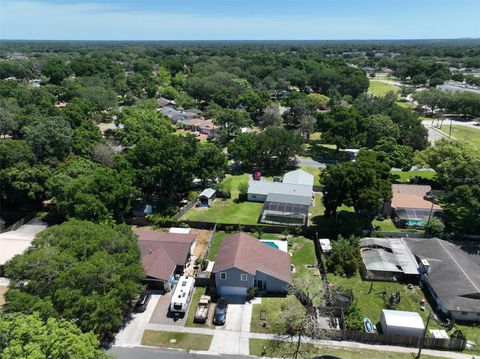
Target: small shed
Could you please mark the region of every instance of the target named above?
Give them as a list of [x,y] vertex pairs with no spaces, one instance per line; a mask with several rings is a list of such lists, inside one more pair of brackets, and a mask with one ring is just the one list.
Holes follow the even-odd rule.
[[416,312],[412,312],[392,310],[383,309],[381,315],[380,321],[382,328],[384,334],[389,335],[393,335],[410,336],[419,337],[423,336],[425,329],[423,321],[420,315]]
[[211,188],[206,188],[208,189],[203,190],[199,196],[198,198],[199,200],[199,207],[205,208],[210,207],[216,197],[216,192],[215,190]]

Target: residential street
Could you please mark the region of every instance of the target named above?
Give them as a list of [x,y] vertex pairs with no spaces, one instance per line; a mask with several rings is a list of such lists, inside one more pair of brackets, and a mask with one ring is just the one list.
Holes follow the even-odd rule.
[[303,158],[299,158],[298,160],[297,158],[297,166],[302,167],[308,167],[325,168],[327,164],[325,163],[319,162],[312,159]]
[[[219,358],[219,354],[212,354],[190,353],[184,351],[159,348],[141,347],[114,347],[107,352],[119,359],[171,359],[189,359],[193,358],[200,359],[206,359]],[[234,355],[222,355],[221,358],[234,359],[243,359],[248,358],[248,356]]]

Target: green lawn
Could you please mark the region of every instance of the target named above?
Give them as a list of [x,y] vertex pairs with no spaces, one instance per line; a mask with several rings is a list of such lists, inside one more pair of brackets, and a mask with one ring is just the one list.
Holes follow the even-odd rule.
[[290,252],[292,253],[291,262],[296,266],[302,266],[308,264],[316,265],[317,261],[315,253],[314,243],[310,240],[303,237],[290,237],[288,241],[289,242]]
[[322,194],[320,193],[315,193],[314,199],[314,203],[312,207],[310,207],[310,210],[309,225],[319,225],[324,219],[323,214],[324,216],[325,208],[322,201]]
[[[362,359],[366,358],[371,359],[411,359],[415,358],[415,354],[405,353],[397,353],[385,351],[381,351],[361,349],[337,349],[325,347],[318,347],[312,344],[305,344],[307,343],[301,345],[299,358],[311,358],[315,356],[329,355],[347,359]],[[268,357],[286,357],[285,354],[290,354],[290,358],[294,352],[295,344],[291,343],[272,340],[250,339],[249,343],[250,351],[250,355],[261,356],[264,354]],[[440,358],[422,355],[422,358],[429,359]],[[267,352],[263,353],[264,346]]]
[[211,344],[212,336],[210,335],[193,334],[185,333],[169,332],[149,330],[145,330],[142,339],[141,344],[143,345],[189,350],[208,350]]
[[220,223],[243,224],[257,224],[263,205],[262,203],[243,201],[245,202],[238,202],[239,190],[240,183],[248,182],[248,174],[242,174],[244,175],[232,176],[228,176],[222,183],[223,189],[231,192],[231,199],[219,199],[215,200],[211,208],[193,208],[186,213],[181,219],[187,220],[213,222]]
[[372,224],[379,227],[381,231],[388,232],[396,232],[399,230],[398,229],[395,225],[391,219],[386,219],[382,221],[378,220],[375,220],[371,223],[374,223]]
[[[279,326],[282,321],[279,317],[281,313],[281,305],[289,303],[291,301],[298,301],[294,296],[289,296],[285,297],[261,297],[262,303],[253,305],[252,312],[252,316],[250,330],[251,332],[260,333],[278,333],[284,329]],[[262,320],[260,317],[262,311],[266,312],[266,320]]]
[[[458,125],[454,125],[452,128],[452,136],[459,141],[468,143],[476,147],[480,147],[480,126],[478,129],[465,126]],[[446,133],[448,135],[450,130],[450,126],[446,120],[441,128],[440,128],[442,132]]]
[[320,175],[322,170],[321,168],[313,167],[300,167],[300,169],[313,175],[314,177],[314,186],[319,186],[320,184]]
[[192,208],[181,218],[187,220],[234,224],[257,224],[263,205],[263,203],[251,202],[240,202],[238,203],[234,200],[230,199],[226,200],[222,199],[218,199],[214,201],[212,208]]
[[400,90],[398,88],[392,85],[383,82],[372,80],[370,80],[369,88],[369,92],[376,96],[385,96],[388,92],[392,91],[396,93]]
[[205,294],[206,290],[206,288],[202,287],[197,287],[192,298],[188,313],[187,319],[185,325],[185,326],[190,327],[204,327],[208,326],[206,324],[194,323],[194,319],[200,297]]
[[[381,310],[385,308],[390,295],[397,290],[400,292],[401,299],[400,303],[396,306],[396,310],[414,311],[419,313],[426,323],[428,312],[420,310],[420,300],[425,297],[420,289],[417,285],[412,289],[408,289],[407,285],[401,284],[394,282],[383,282],[363,281],[359,273],[350,278],[345,278],[328,273],[328,278],[331,284],[337,287],[346,289],[352,291],[364,316],[368,317],[375,325],[380,319]],[[435,327],[435,323],[431,321],[431,327]],[[384,290],[387,294],[384,300]]]
[[433,179],[436,173],[435,171],[430,171],[426,170],[428,171],[391,171],[391,173],[394,177],[394,182],[399,183],[409,183],[409,180],[415,177],[418,177],[426,179]]
[[221,231],[217,231],[213,240],[207,259],[211,261],[214,261],[224,238],[230,235],[230,233],[225,232]]

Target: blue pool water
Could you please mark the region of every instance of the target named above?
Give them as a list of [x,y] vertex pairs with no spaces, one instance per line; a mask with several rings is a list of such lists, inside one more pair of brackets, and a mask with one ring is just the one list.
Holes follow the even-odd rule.
[[264,241],[263,243],[272,247],[272,248],[279,249],[279,246],[273,242],[269,241]]

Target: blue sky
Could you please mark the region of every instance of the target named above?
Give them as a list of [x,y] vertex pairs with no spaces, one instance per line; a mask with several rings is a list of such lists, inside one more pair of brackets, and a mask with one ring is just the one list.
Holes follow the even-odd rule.
[[79,0],[0,0],[0,39],[82,40],[258,40],[373,39],[406,39],[480,37],[480,0],[288,0],[91,0],[87,1]]

